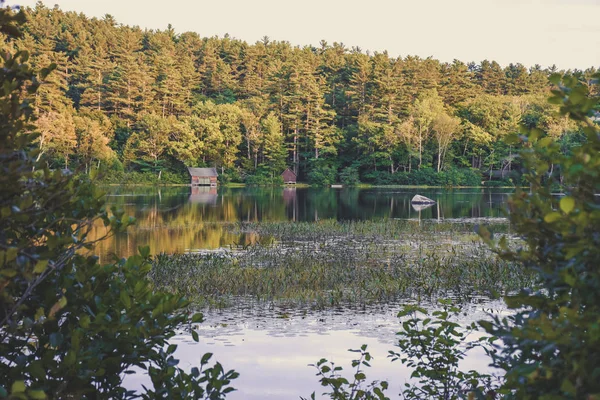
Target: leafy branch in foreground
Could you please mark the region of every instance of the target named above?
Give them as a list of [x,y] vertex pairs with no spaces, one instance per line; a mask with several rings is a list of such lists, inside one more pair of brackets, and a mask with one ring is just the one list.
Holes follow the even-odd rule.
[[[202,371],[196,369],[188,373],[178,367],[174,354],[177,346],[169,345],[169,340],[184,326],[202,321],[202,315],[189,316],[187,300],[180,296],[156,292],[147,275],[151,268],[149,248],[140,248],[140,254],[109,265],[98,265],[96,257],[83,255],[95,245],[87,236],[93,224],[103,223],[113,229],[124,229],[134,221],[116,210],[111,216],[105,208],[102,192],[88,179],[48,169],[40,152],[36,134],[31,134],[32,111],[29,97],[36,92],[39,82],[27,62],[29,53],[20,51],[13,54],[5,51],[2,55],[3,67],[0,74],[0,398],[21,399],[71,398],[84,399],[131,399],[141,397],[137,392],[126,388],[124,378],[135,369],[148,371],[155,390],[147,390],[143,398],[194,398],[220,399],[232,389],[228,384],[238,376],[234,371],[225,372],[220,364]],[[19,37],[25,15],[0,8],[0,31],[10,37]],[[42,80],[51,71],[51,67],[39,73]],[[200,361],[205,368],[209,356]],[[192,331],[192,337],[198,342],[198,335]]]
[[[390,400],[384,395],[384,391],[388,389],[389,384],[385,381],[374,381],[366,385],[366,375],[360,367],[370,367],[370,362],[373,358],[367,350],[367,345],[362,345],[360,349],[349,349],[348,351],[361,354],[359,358],[352,361],[352,367],[354,371],[352,383],[342,375],[343,367],[337,366],[332,362],[322,359],[315,364],[308,365],[314,367],[318,370],[317,376],[321,377],[320,382],[322,386],[329,387],[332,391],[324,394],[335,400]],[[314,391],[309,399],[315,399]],[[308,399],[300,398],[304,400]]]
[[443,309],[429,313],[423,308],[416,306],[407,306],[399,313],[399,317],[409,317],[402,324],[402,331],[398,332],[399,337],[398,346],[401,351],[389,351],[393,362],[399,360],[412,370],[410,378],[417,381],[404,384],[403,397],[410,400],[429,398],[449,400],[465,398],[493,398],[496,387],[493,376],[472,370],[465,372],[459,369],[459,362],[464,359],[468,351],[475,349],[483,349],[487,354],[490,350],[489,345],[494,341],[494,337],[482,337],[477,340],[469,340],[470,335],[477,332],[477,325],[473,323],[465,328],[454,320],[460,313],[460,308],[451,305],[450,301],[442,300]]
[[[521,155],[530,191],[519,190],[509,199],[510,220],[517,234],[524,239],[523,246],[516,250],[511,249],[503,239],[494,240],[486,229],[482,229],[480,233],[504,259],[518,262],[539,275],[539,290],[524,290],[517,294],[506,297],[506,303],[516,314],[503,318],[497,317],[491,322],[479,323],[491,334],[499,337],[503,344],[493,356],[494,366],[506,371],[505,382],[500,392],[510,399],[600,399],[600,197],[600,129],[590,116],[597,117],[600,107],[600,97],[591,93],[587,82],[582,82],[572,76],[553,75],[550,80],[557,86],[550,101],[560,105],[561,114],[583,123],[586,142],[564,155],[559,144],[539,130],[526,130],[519,139],[526,145]],[[597,86],[600,75],[596,74],[594,78]]]

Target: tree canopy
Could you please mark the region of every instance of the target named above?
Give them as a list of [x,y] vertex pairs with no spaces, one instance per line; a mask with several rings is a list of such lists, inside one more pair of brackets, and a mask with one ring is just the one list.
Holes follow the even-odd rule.
[[[522,123],[551,128],[557,137],[579,132],[581,126],[556,117],[557,107],[545,103],[552,87],[547,78],[555,69],[510,64],[504,68],[494,61],[467,64],[458,60],[448,63],[413,56],[393,57],[386,52],[370,53],[338,43],[321,42],[319,46],[293,46],[283,41],[262,40],[252,45],[228,36],[203,38],[192,32],[178,34],[170,27],[164,30],[147,30],[118,24],[112,17],[93,18],[40,4],[23,10],[27,20],[22,37],[1,36],[4,49],[28,49],[33,68],[56,63],[56,72],[43,80],[33,103],[41,150],[54,167],[84,166],[88,170],[94,163],[121,164],[128,170],[184,172],[186,166],[214,166],[235,179],[288,166],[304,179],[321,169],[337,173],[347,167],[357,168],[363,181],[424,167],[441,171],[453,168],[476,168],[484,171],[501,169],[511,165],[513,150],[502,140]],[[596,70],[591,68],[572,72],[586,81]],[[591,93],[599,90],[589,78]]]

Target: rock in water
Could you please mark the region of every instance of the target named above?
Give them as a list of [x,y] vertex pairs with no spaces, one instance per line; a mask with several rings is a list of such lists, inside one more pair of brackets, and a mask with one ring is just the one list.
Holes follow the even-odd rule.
[[414,204],[434,204],[437,203],[433,200],[424,196],[418,195],[416,195],[412,198],[411,203]]
[[422,211],[430,207],[432,207],[435,203],[422,204],[418,203],[412,203],[412,208],[416,211]]

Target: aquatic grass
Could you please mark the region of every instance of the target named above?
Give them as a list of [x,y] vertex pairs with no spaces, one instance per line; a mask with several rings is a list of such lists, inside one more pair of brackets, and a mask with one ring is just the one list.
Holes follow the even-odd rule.
[[415,226],[413,221],[386,220],[377,222],[369,221],[302,223],[240,223],[229,226],[233,230],[256,233],[261,239],[258,243],[248,246],[235,246],[215,252],[202,252],[171,255],[161,254],[155,258],[151,275],[158,288],[183,294],[201,305],[223,306],[248,299],[264,302],[283,301],[318,307],[323,307],[345,303],[365,304],[390,301],[403,297],[461,296],[465,298],[479,294],[496,295],[530,285],[532,280],[519,267],[498,259],[478,239],[474,241],[472,225],[454,224],[423,224]]

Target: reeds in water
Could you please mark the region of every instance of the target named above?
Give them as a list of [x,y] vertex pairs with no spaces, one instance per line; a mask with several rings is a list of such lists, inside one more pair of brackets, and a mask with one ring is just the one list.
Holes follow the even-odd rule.
[[[151,275],[156,285],[162,289],[183,294],[202,305],[227,305],[246,297],[261,301],[279,301],[321,307],[346,303],[364,304],[397,300],[401,297],[494,295],[531,285],[531,278],[517,266],[499,259],[484,246],[473,233],[473,224],[447,223],[419,224],[413,221],[383,220],[379,221],[296,223],[287,222],[232,224],[228,228],[235,232],[255,232],[261,238],[255,246],[232,247],[214,252],[201,252],[171,255],[163,254],[156,257]],[[508,232],[510,227],[501,225],[496,230]]]

